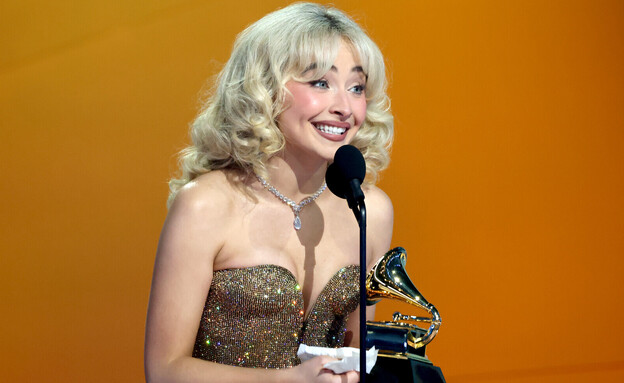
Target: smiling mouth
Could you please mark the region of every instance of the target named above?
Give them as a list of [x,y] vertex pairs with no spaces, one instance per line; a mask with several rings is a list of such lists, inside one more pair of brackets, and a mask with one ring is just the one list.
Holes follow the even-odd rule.
[[316,129],[322,132],[327,134],[338,135],[343,135],[348,130],[345,128],[343,128],[332,126],[320,124],[318,125],[314,125]]

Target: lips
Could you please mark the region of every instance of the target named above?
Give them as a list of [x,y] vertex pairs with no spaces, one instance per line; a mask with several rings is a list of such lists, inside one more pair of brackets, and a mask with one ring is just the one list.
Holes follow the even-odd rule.
[[336,142],[341,142],[345,140],[346,134],[351,127],[351,123],[345,121],[325,120],[317,121],[311,122],[314,127],[319,134],[321,136],[328,140]]

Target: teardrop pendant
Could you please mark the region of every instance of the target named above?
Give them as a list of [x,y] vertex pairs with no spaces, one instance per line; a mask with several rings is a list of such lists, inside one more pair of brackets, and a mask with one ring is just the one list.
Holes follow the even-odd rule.
[[297,203],[285,196],[281,193],[274,187],[269,184],[265,179],[256,174],[256,176],[260,183],[271,193],[281,201],[287,205],[291,208],[295,216],[293,224],[295,230],[300,230],[302,226],[301,220],[299,216],[299,212],[308,204],[316,200],[327,187],[327,184],[324,182],[322,186],[312,195]]
[[293,224],[295,230],[300,230],[301,228],[301,221],[299,215],[295,215],[295,218]]

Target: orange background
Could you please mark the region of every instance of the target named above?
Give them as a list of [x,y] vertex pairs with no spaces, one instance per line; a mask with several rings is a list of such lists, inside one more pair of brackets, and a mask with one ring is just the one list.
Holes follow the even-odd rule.
[[[389,1],[334,1],[359,21],[382,48],[388,63],[397,134],[390,169],[384,173],[381,185],[393,199],[397,215],[393,244],[407,248],[409,273],[423,294],[440,309],[444,324],[427,353],[451,382],[624,382],[624,282],[624,1],[568,1]],[[175,154],[187,141],[187,127],[197,110],[199,90],[227,58],[237,32],[287,1],[71,1],[11,0],[0,4],[0,149],[2,217],[1,223],[0,294],[2,305],[0,376],[1,381],[98,382],[141,381],[144,322],[157,237],[166,212],[167,180],[175,169]],[[382,302],[377,318],[387,319],[396,306]]]

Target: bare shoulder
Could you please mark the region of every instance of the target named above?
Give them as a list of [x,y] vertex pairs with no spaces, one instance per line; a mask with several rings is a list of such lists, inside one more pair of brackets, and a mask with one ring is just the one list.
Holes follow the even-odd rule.
[[380,188],[374,185],[366,185],[364,190],[366,201],[366,205],[369,211],[369,214],[372,214],[372,218],[378,219],[382,221],[382,224],[387,224],[389,219],[391,223],[393,219],[393,206],[390,197]]
[[[214,171],[198,177],[184,186],[177,194],[170,208],[161,237],[161,242],[186,248],[185,254],[195,253],[199,256],[205,256],[204,251],[209,251],[212,259],[221,247],[227,235],[229,218],[233,215],[234,199],[233,187],[223,172]],[[211,238],[207,244],[206,238]],[[190,248],[194,248],[192,252]]]
[[212,171],[198,177],[181,188],[178,192],[171,207],[171,210],[182,210],[189,213],[204,213],[208,210],[212,210],[215,207],[227,208],[231,203],[232,199],[232,186],[224,172],[220,171]]
[[388,195],[384,191],[378,187],[373,185],[369,185],[364,188],[367,210],[367,241],[370,250],[368,258],[369,268],[384,254],[389,250],[392,238],[394,214],[392,202]]

